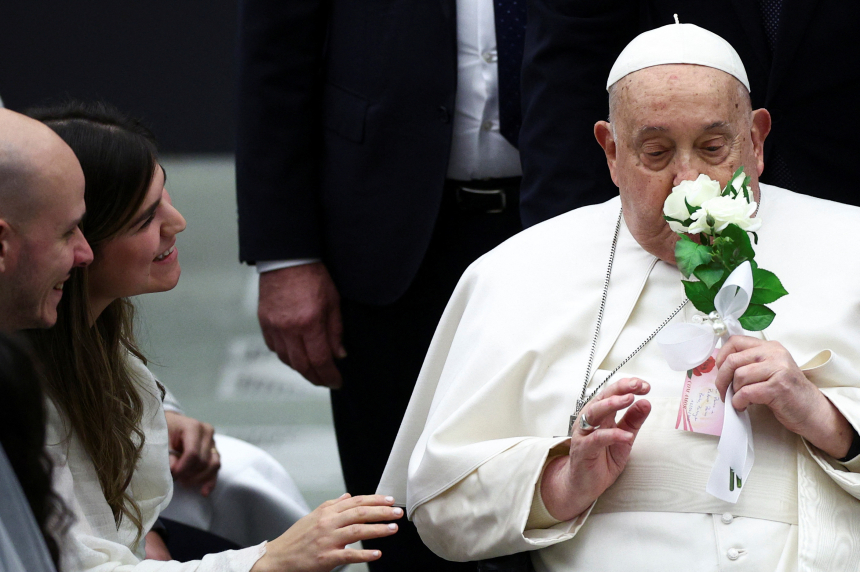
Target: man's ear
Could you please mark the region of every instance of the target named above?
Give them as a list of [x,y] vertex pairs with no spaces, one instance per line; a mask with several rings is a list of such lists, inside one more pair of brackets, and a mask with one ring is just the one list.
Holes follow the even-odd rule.
[[771,117],[769,113],[766,109],[762,108],[752,111],[751,134],[751,138],[756,161],[758,176],[761,176],[764,169],[763,152],[764,142],[771,129]]
[[594,134],[599,144],[602,148],[606,156],[608,165],[613,182],[618,186],[616,175],[617,149],[610,122],[604,121],[598,121],[594,127]]

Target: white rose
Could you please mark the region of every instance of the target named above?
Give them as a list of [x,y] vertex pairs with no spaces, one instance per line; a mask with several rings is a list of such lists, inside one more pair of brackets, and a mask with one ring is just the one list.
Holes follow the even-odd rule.
[[[683,181],[675,187],[666,199],[663,211],[666,217],[684,221],[691,217],[687,205],[688,204],[692,207],[699,207],[705,202],[720,195],[721,190],[718,182],[712,180],[704,174],[700,174],[695,181]],[[673,226],[670,221],[670,226],[674,232],[686,232],[687,228],[679,224]]]
[[694,222],[690,227],[690,233],[694,234],[701,232],[708,234],[714,234],[722,232],[729,224],[735,224],[745,231],[754,232],[761,227],[761,219],[751,218],[758,205],[754,202],[748,203],[742,194],[735,198],[728,196],[719,196],[705,202],[697,212],[692,215]]
[[690,232],[688,228],[681,223],[671,220],[667,222],[673,232],[678,233],[686,233]]

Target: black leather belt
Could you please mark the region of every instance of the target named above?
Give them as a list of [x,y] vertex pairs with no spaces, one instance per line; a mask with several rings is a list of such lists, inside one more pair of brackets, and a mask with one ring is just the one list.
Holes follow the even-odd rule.
[[491,214],[503,213],[509,206],[513,206],[517,203],[521,177],[507,178],[476,180],[469,181],[447,180],[446,187],[450,188],[454,194],[457,206],[464,211]]

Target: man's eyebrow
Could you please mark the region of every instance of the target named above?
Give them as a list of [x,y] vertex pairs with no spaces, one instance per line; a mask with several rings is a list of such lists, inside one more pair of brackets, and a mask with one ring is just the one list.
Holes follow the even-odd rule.
[[730,128],[731,124],[726,121],[717,121],[705,127],[705,131],[720,129]]
[[636,145],[640,144],[644,138],[648,135],[655,133],[663,133],[668,132],[668,128],[661,126],[644,126],[637,131],[633,140]]
[[669,130],[665,127],[661,126],[647,126],[640,128],[637,132],[637,138],[647,134],[655,132],[666,132]]

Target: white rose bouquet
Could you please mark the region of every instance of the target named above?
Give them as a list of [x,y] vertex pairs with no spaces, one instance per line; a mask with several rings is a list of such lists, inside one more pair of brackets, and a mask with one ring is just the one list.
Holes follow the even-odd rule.
[[[745,175],[742,166],[734,173],[726,187],[721,190],[719,183],[702,174],[694,181],[684,181],[673,189],[664,204],[664,217],[672,230],[680,235],[675,252],[678,267],[686,278],[693,276],[699,280],[682,280],[687,296],[697,309],[707,314],[715,311],[714,300],[721,287],[733,270],[747,260],[751,263],[753,277],[753,291],[748,308],[739,319],[741,326],[748,331],[759,331],[768,327],[776,314],[765,306],[787,294],[780,281],[773,273],[758,267],[754,259],[755,255],[748,233],[758,242],[757,232],[761,226],[761,220],[753,217],[757,209],[750,186],[751,178]],[[699,243],[690,238],[690,234],[699,236]]]

